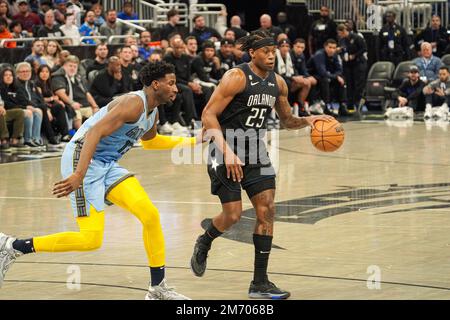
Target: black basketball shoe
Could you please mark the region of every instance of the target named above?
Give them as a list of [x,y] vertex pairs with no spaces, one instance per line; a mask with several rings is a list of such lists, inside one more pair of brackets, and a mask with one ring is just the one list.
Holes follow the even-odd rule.
[[208,246],[201,242],[201,236],[199,236],[194,247],[194,251],[190,261],[191,269],[196,276],[201,277],[203,276],[206,270],[207,262],[208,251],[210,250],[211,246],[211,245]]
[[249,290],[249,295],[248,293],[249,298],[258,299],[264,299],[281,300],[286,299],[290,297],[290,292],[281,289],[277,287],[271,282],[267,280],[266,282],[256,284],[254,281],[251,282]]

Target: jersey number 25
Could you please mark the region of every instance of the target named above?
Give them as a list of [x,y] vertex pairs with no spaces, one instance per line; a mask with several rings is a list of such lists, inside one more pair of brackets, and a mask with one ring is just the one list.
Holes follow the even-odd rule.
[[251,111],[252,114],[248,117],[246,123],[244,124],[248,127],[252,127],[261,128],[264,123],[265,117],[265,115],[267,111],[267,109],[263,108],[252,108]]

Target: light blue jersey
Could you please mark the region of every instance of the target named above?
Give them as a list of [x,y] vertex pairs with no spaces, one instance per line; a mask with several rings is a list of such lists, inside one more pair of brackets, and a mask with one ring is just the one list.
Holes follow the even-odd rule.
[[[94,155],[83,180],[83,184],[75,191],[70,194],[71,202],[75,217],[80,217],[89,216],[90,204],[98,211],[104,210],[105,200],[109,191],[121,182],[134,175],[124,168],[120,166],[117,162],[143,135],[153,127],[157,112],[157,108],[147,117],[148,109],[146,96],[143,90],[127,93],[139,96],[143,101],[144,105],[144,109],[138,121],[130,124],[125,124],[110,135],[101,139],[96,148]],[[70,176],[76,168],[79,160],[85,134],[108,113],[108,106],[105,106],[82,125],[66,147],[63,154],[61,162],[61,172],[64,179]]]
[[[137,122],[130,124],[125,124],[110,135],[101,139],[96,149],[93,159],[105,162],[117,161],[148,131],[153,127],[157,112],[157,108],[147,117],[148,108],[147,101],[144,91],[141,90],[128,93],[139,96],[144,101],[144,110]],[[82,140],[89,129],[93,127],[97,123],[108,113],[108,105],[101,109],[84,123],[78,130],[69,143],[75,143]]]

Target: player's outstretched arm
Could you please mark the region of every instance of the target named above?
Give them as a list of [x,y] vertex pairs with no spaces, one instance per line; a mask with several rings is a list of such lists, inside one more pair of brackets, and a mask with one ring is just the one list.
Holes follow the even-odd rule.
[[73,174],[66,179],[56,183],[52,193],[58,197],[63,197],[68,195],[79,187],[88,169],[91,160],[95,152],[97,145],[102,138],[108,136],[128,122],[136,122],[139,118],[144,108],[144,105],[142,101],[138,96],[132,95],[125,95],[116,100],[109,106],[110,110],[103,118],[89,130],[87,132],[84,138],[83,146],[81,150],[79,162]]
[[220,152],[224,155],[225,163],[227,170],[227,178],[233,177],[233,181],[238,181],[240,182],[243,177],[243,172],[241,166],[244,165],[241,161],[228,145],[223,137],[223,135],[218,118],[236,95],[245,89],[246,83],[245,75],[242,70],[235,68],[226,72],[217,88],[214,91],[208,103],[204,109],[202,115],[202,122],[206,131],[205,133],[208,138],[212,139]]
[[279,96],[276,102],[274,107],[280,119],[281,124],[288,129],[294,130],[303,128],[307,126],[311,126],[312,127],[317,120],[321,120],[330,121],[334,119],[333,117],[325,115],[318,116],[298,117],[292,114],[290,105],[288,101],[288,87],[284,79],[280,76],[276,74],[277,82],[280,92]]
[[156,125],[160,115],[156,114],[155,123],[151,129],[145,133],[141,140],[142,147],[146,150],[165,150],[172,149],[176,147],[190,146],[199,143],[203,143],[203,137],[202,132],[196,137],[188,137],[170,136],[160,135],[157,133],[157,129]]

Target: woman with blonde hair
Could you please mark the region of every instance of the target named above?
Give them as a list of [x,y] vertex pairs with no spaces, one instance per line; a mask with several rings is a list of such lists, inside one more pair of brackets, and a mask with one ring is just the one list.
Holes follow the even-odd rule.
[[54,40],[49,40],[46,46],[45,47],[44,56],[42,57],[46,62],[50,69],[54,68],[54,66],[59,64],[59,55],[62,50],[62,48],[58,41]]

